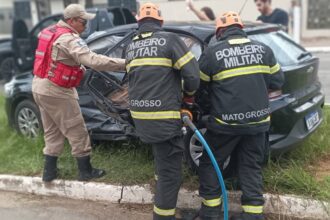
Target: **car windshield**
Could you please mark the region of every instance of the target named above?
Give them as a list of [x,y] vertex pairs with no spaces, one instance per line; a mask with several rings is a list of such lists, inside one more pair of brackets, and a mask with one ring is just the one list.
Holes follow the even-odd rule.
[[[89,47],[93,52],[104,54],[108,49],[113,47],[120,41],[125,37],[121,35],[120,36],[116,35],[112,35],[103,37],[89,43]],[[180,33],[180,37],[186,45],[191,52],[193,53],[197,60],[200,58],[202,51],[202,45],[197,40],[192,37],[185,35],[181,35]],[[117,53],[118,58],[121,57],[122,53]],[[116,56],[111,56],[114,57]]]
[[281,66],[289,66],[297,64],[297,63],[302,60],[297,59],[301,56],[301,54],[307,52],[294,43],[286,33],[282,31],[266,33],[263,34],[249,35],[249,38],[256,40],[265,44],[269,46],[273,51],[277,59]]
[[121,40],[122,40],[124,36],[112,35],[108,36],[106,36],[98,39],[94,41],[89,44],[89,48],[93,51],[97,53],[103,54],[104,53],[110,48],[111,48],[115,45]]

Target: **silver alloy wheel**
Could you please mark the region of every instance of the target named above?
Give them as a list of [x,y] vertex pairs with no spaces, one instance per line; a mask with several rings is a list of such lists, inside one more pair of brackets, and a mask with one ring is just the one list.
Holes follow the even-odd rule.
[[20,131],[23,135],[28,137],[33,138],[37,136],[40,130],[40,123],[37,116],[33,110],[29,108],[25,107],[19,110],[17,117],[18,123],[18,127]]
[[[203,152],[203,147],[201,143],[198,139],[196,134],[195,134],[191,136],[189,147],[190,154],[191,158],[197,167],[199,166],[200,158],[202,156]],[[224,166],[224,170],[229,164],[230,160],[230,156],[228,156],[228,157],[225,161]],[[203,129],[199,129],[200,133],[203,135],[205,134],[207,129],[205,128],[201,128]]]
[[[196,134],[195,134],[191,136],[189,147],[190,154],[191,158],[197,167],[199,166],[199,161],[203,151],[203,147],[201,143],[198,139]],[[202,135],[204,135],[206,131],[206,128],[203,128],[198,131],[200,131]]]

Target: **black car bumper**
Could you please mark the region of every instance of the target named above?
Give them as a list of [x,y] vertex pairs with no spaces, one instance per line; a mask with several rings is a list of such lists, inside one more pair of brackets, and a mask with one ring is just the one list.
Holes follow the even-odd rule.
[[[324,105],[325,96],[321,93],[319,93],[316,95],[307,102],[299,106],[292,108],[289,104],[286,108],[282,108],[276,113],[282,115],[288,114],[288,119],[282,118],[282,124],[288,123],[289,132],[282,133],[271,133],[270,136],[271,151],[273,156],[275,156],[285,152],[295,147],[304,140],[308,136],[314,132],[321,124],[323,120],[323,113],[322,109]],[[314,123],[312,127],[307,127],[307,117],[311,114],[318,114],[318,120]],[[289,118],[292,118],[291,122]],[[278,124],[278,120],[275,122]],[[292,124],[292,120],[294,123]]]

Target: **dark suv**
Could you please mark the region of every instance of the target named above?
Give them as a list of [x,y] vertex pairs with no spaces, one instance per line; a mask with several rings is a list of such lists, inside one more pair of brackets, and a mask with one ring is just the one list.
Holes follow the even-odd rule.
[[[249,38],[263,42],[272,48],[285,74],[285,83],[281,91],[274,91],[269,94],[271,111],[271,126],[269,138],[271,145],[271,150],[274,155],[288,150],[303,140],[319,126],[323,119],[322,108],[324,104],[324,95],[321,91],[321,85],[317,75],[319,62],[318,58],[312,55],[299,45],[293,42],[287,34],[280,30],[278,26],[267,24],[259,24],[247,23],[245,29],[248,34]],[[99,72],[89,69],[78,90],[80,98],[79,103],[92,139],[109,141],[136,138],[132,121],[130,116],[127,98],[127,81],[125,72]],[[6,103],[6,111],[8,115],[9,124],[16,128],[19,133],[30,136],[35,136],[41,127],[39,112],[32,98],[31,87],[32,73],[29,71],[22,75],[15,77],[12,81],[5,85]],[[123,58],[126,45],[130,42],[137,28],[136,23],[113,28],[107,32],[87,40],[89,47],[94,51],[105,54],[111,57]],[[214,29],[213,25],[197,23],[165,23],[164,28],[168,31],[173,32],[180,36],[194,55],[198,59],[206,46],[214,41]],[[189,132],[185,137],[186,145],[186,159],[192,167],[197,166],[202,152],[202,146],[193,134]],[[203,132],[205,130],[203,121],[207,115],[203,115],[196,123]]]

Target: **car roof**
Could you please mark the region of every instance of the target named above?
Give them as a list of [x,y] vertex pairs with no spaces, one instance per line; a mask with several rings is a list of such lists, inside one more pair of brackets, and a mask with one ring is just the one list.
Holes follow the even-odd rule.
[[[200,40],[205,41],[209,37],[214,34],[215,31],[214,26],[214,22],[206,22],[194,21],[190,22],[172,21],[167,21],[169,22],[164,22],[163,29],[168,31],[169,30],[173,30],[179,32],[185,32],[190,33],[198,37]],[[280,25],[251,22],[244,22],[245,25],[244,30],[249,35],[253,34],[266,33],[280,30]],[[138,23],[133,24],[121,25],[108,30],[101,34],[88,40],[88,41],[92,41],[96,38],[105,36],[116,33],[127,33],[134,30],[138,29]]]

